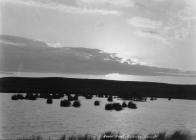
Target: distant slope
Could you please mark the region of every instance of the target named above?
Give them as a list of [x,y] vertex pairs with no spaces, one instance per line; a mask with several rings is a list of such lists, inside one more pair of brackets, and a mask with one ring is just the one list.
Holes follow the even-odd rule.
[[122,63],[122,58],[117,57],[113,54],[107,53],[97,49],[82,48],[64,47],[58,48],[54,48],[47,44],[41,41],[29,39],[14,36],[0,35],[0,71],[11,72],[11,71],[20,72],[43,72],[62,73],[85,74],[102,74],[117,73],[135,75],[150,75],[154,76],[158,75],[177,76],[195,76],[196,72],[183,72],[179,70],[173,69],[162,68],[154,67],[147,66],[139,64],[135,64],[135,62],[130,59]]
[[5,78],[0,78],[0,92],[15,93],[22,93],[26,92],[39,93],[60,93],[64,94],[66,93],[89,94],[109,94],[123,97],[128,98],[130,95],[150,97],[167,98],[190,99],[196,99],[196,85],[181,85],[167,84],[148,82],[140,82],[116,81],[108,80],[86,79],[63,78],[52,77],[48,78],[37,78],[7,77]]

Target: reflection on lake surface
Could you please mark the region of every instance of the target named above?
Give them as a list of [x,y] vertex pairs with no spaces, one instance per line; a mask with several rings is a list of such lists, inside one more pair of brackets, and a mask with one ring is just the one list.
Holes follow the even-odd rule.
[[[38,135],[45,136],[58,137],[64,134],[84,134],[88,133],[98,135],[104,132],[109,130],[114,131],[119,131],[125,134],[140,133],[145,135],[145,134],[153,132],[167,131],[171,132],[175,130],[188,130],[196,133],[196,101],[192,100],[174,100],[160,99],[153,101],[148,100],[147,102],[137,102],[138,109],[135,110],[127,108],[119,112],[115,111],[105,111],[104,108],[107,102],[107,98],[99,98],[95,97],[91,100],[87,100],[82,97],[78,97],[81,102],[81,108],[76,108],[70,107],[66,108],[60,107],[60,99],[54,99],[52,104],[46,104],[46,99],[39,99],[35,101],[25,100],[12,101],[11,98],[12,94],[6,94],[0,93],[1,105],[1,130],[3,138],[12,138],[16,137]],[[94,106],[95,99],[101,101],[99,106]],[[124,101],[117,99],[113,101],[122,103]]]

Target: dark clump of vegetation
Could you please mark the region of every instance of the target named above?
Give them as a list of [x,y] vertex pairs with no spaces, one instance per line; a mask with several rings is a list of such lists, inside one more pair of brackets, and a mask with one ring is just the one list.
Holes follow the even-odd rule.
[[11,100],[18,100],[17,96],[15,95],[14,94],[11,98]]
[[[155,134],[151,134],[147,135],[145,139],[143,140],[196,140],[196,135],[191,135],[191,134],[180,131],[176,131],[173,133],[168,135],[164,132],[159,133]],[[138,140],[140,139],[135,139]]]
[[119,133],[113,132],[109,132],[111,131],[107,132],[106,132],[101,135],[100,140],[196,140],[196,135],[191,135],[191,134],[179,131],[175,131],[175,132],[171,134],[166,134],[165,132],[150,134],[146,135],[148,136],[143,136],[139,134],[133,134],[125,137],[118,132]]
[[113,103],[113,109],[117,111],[121,111],[123,109],[120,103]]
[[62,94],[55,93],[51,94],[51,97],[54,99],[59,99],[64,97],[64,95]]
[[111,96],[109,96],[107,100],[109,102],[113,102],[113,97]]
[[71,104],[71,102],[67,100],[61,100],[60,102],[60,106],[63,107],[69,107]]
[[67,95],[68,101],[74,101],[78,100],[78,95],[77,94],[74,96],[73,96],[69,94]]
[[136,96],[138,97],[133,97],[132,100],[135,101],[144,102],[148,99],[146,97],[142,97]]
[[134,109],[138,109],[137,108],[136,104],[130,101],[128,104],[128,108]]
[[96,100],[94,103],[95,106],[99,106],[100,105],[100,101]]
[[120,133],[118,133],[109,131],[104,133],[103,133],[100,138],[100,140],[120,140],[121,138],[120,137]]
[[[59,138],[53,139],[54,140],[196,140],[196,135],[192,135],[192,134],[179,131],[175,131],[174,133],[170,134],[166,134],[165,132],[155,133],[150,134],[146,136],[143,136],[139,134],[123,135],[120,134],[120,132],[114,132],[108,131],[104,133],[99,136],[101,137],[97,136],[88,134],[80,135],[72,135],[70,136],[64,135]],[[15,140],[46,140],[46,139],[40,136],[31,136],[33,137],[25,138],[19,138]]]
[[88,99],[92,99],[93,97],[93,95],[85,95],[85,98]]
[[[180,131],[177,131],[175,132],[169,136],[167,137],[171,140],[193,140],[189,134],[184,133]],[[196,138],[195,136],[194,140],[196,139]]]
[[105,105],[105,110],[113,110],[113,105],[110,103]]
[[151,97],[150,99],[151,101],[156,100],[158,99],[155,97]]
[[122,105],[123,108],[127,107],[127,106],[126,102],[123,102]]
[[26,100],[36,100],[37,99],[37,95],[36,94],[28,93],[27,93],[25,97]]
[[46,100],[47,105],[48,104],[52,104],[53,102],[54,101],[50,98]]
[[97,136],[89,135],[90,134],[86,134],[84,135],[78,135],[74,136],[74,135],[68,137],[65,135],[59,138],[61,139],[58,140],[98,140]]
[[73,97],[75,99],[73,100],[78,100],[78,95],[77,94]]
[[[26,138],[28,137],[24,138],[25,137],[19,138],[14,139],[16,140],[44,140],[46,139],[41,136],[29,136],[31,137]],[[11,140],[11,139],[10,138],[10,140]]]
[[80,107],[81,105],[80,101],[74,101],[72,106],[75,107]]
[[23,100],[24,98],[22,94],[16,94],[12,96],[11,99],[14,100]]
[[123,109],[120,103],[109,103],[105,105],[105,110],[112,110],[121,111]]

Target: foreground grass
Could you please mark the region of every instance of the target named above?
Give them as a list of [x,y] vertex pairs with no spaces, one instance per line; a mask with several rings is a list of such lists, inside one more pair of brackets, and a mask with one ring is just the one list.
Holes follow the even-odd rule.
[[146,136],[143,136],[139,134],[126,135],[122,135],[118,132],[113,132],[109,131],[104,133],[100,136],[96,136],[88,134],[80,135],[76,135],[68,136],[64,135],[60,137],[55,139],[51,138],[44,138],[40,136],[34,136],[27,138],[19,138],[15,140],[196,140],[196,134],[194,135],[191,134],[187,132],[177,131],[173,132],[172,134],[168,134],[164,132],[158,133],[153,133]]

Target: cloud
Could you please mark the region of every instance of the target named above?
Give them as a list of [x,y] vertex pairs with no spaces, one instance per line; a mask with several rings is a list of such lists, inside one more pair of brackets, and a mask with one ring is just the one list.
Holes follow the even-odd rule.
[[179,15],[177,18],[171,20],[171,23],[173,24],[169,24],[164,28],[168,28],[169,29],[165,32],[165,36],[166,35],[172,39],[174,39],[176,41],[182,41],[188,39],[188,38],[191,34],[195,32],[194,30],[196,26],[195,21],[196,17],[187,15],[183,15],[181,11]]
[[130,19],[128,19],[128,23],[136,28],[134,33],[138,36],[148,38],[155,39],[159,41],[160,41],[168,46],[171,46],[171,44],[164,35],[164,31],[162,26],[163,26],[162,22],[160,21],[150,20],[152,19],[141,17],[134,17]]
[[[53,48],[50,46],[46,45],[43,47],[44,42],[13,36],[0,35],[0,40],[12,42],[8,44],[4,45],[0,44],[0,49],[2,50],[4,59],[5,60],[4,67],[0,67],[0,71],[11,71],[32,72],[40,72],[61,73],[84,74],[94,74],[99,75],[113,73],[117,73],[134,75],[163,76],[195,76],[195,72],[184,72],[176,69],[162,68],[145,65],[141,64],[139,60],[135,58],[131,58],[126,60],[114,54],[104,52],[100,50],[96,49],[68,47]],[[23,42],[24,46],[17,46],[19,42]],[[21,67],[19,70],[17,66]],[[16,45],[13,44],[16,43]]]
[[163,24],[159,21],[152,20],[147,18],[139,17],[134,17],[130,19],[128,19],[128,23],[133,26],[140,28],[147,28],[156,29],[161,27],[162,25]]
[[25,46],[25,44],[23,43],[9,42],[10,41],[1,40],[0,38],[0,44],[4,44],[16,46]]
[[60,43],[59,42],[53,43],[46,42],[47,45],[54,48],[60,48],[64,46]]
[[182,10],[179,14],[179,18],[185,21],[188,20],[196,20],[196,4],[195,7],[191,6],[188,6]]
[[159,40],[163,43],[168,45],[166,46],[173,46],[172,44],[176,42],[177,41],[185,41],[191,34],[191,32],[194,32],[195,25],[196,14],[196,10],[192,7],[188,6],[184,6],[184,8],[181,8],[178,12],[167,15],[167,17],[159,20],[153,20],[148,18],[142,17],[135,17],[128,19],[128,24],[135,28],[132,29],[135,30],[135,34],[142,37],[151,38],[158,40]]
[[45,8],[49,9],[56,10],[67,13],[76,14],[89,14],[106,15],[112,15],[119,16],[120,14],[120,12],[115,10],[98,9],[94,8],[83,8],[81,7],[68,5],[60,3],[49,1],[43,1],[27,0],[29,1],[25,0],[6,0],[6,2],[10,2],[18,4],[23,4],[28,6],[32,6]]
[[147,31],[141,30],[137,30],[136,29],[135,34],[141,37],[145,37],[155,39],[160,41],[166,45],[170,47],[172,47],[172,44],[164,37],[160,35],[160,34],[153,31]]
[[[171,46],[177,46],[176,44],[179,42],[183,42],[192,41],[191,39],[194,37],[196,29],[196,1],[194,0],[172,0],[174,1],[166,0],[150,0],[150,2],[141,0],[139,0],[135,3],[137,7],[140,12],[138,15],[127,20],[128,24],[132,27],[131,29],[136,31],[136,35],[137,34],[142,37],[155,38],[159,40],[164,40],[161,42],[167,42],[165,43],[174,44]],[[151,20],[154,19],[156,20]]]
[[181,29],[176,31],[174,35],[176,36],[174,36],[176,40],[182,40],[186,38],[189,34],[189,32],[187,28],[183,28]]
[[133,7],[134,5],[133,1],[129,0],[77,0],[78,3],[81,4],[96,5],[110,5],[120,7]]

